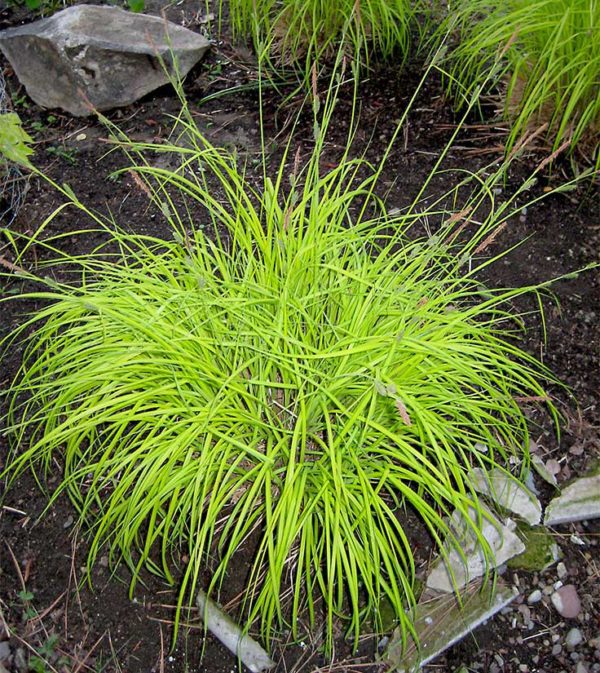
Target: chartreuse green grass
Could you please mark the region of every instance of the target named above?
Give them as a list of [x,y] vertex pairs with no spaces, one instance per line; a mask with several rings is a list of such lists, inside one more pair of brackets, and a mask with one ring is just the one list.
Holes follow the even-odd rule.
[[425,14],[426,3],[409,0],[331,0],[327,2],[315,0],[231,0],[229,4],[230,20],[236,36],[243,39],[252,38],[258,54],[275,68],[290,66],[297,68],[308,77],[314,64],[322,66],[336,55],[340,48],[352,61],[365,66],[372,57],[385,58],[392,56],[400,63],[410,56],[410,49],[419,45],[413,41],[411,33],[418,33],[422,27],[416,16]]
[[[446,65],[448,87],[458,100],[467,101],[484,80],[500,86],[503,98],[501,106],[503,119],[510,123],[507,150],[534,138],[545,141],[550,152],[569,151],[588,161],[597,161],[600,126],[600,98],[598,94],[600,75],[600,3],[595,0],[506,0],[497,3],[486,0],[458,0],[451,4],[448,19],[439,32],[440,39],[444,39],[449,28],[457,31],[457,46],[448,53]],[[490,78],[490,68],[495,69]]]
[[[179,584],[179,607],[189,604],[200,584],[215,596],[230,574],[241,572],[236,554],[244,547],[254,550],[241,618],[248,629],[258,622],[266,639],[288,623],[297,634],[301,622],[323,625],[328,650],[340,619],[356,639],[365,620],[381,629],[379,605],[391,605],[405,638],[411,633],[415,574],[414,552],[403,526],[407,514],[416,515],[435,546],[454,538],[446,518],[457,509],[480,538],[479,525],[486,514],[467,476],[471,466],[507,468],[527,463],[528,433],[522,402],[547,399],[539,378],[548,372],[514,343],[519,321],[510,316],[510,300],[525,290],[483,289],[477,273],[490,262],[484,251],[508,211],[493,206],[493,178],[466,175],[454,191],[392,215],[375,193],[380,170],[346,152],[332,170],[321,169],[330,105],[307,164],[290,147],[272,178],[254,174],[229,152],[211,146],[184,113],[177,121],[177,132],[186,142],[169,145],[123,143],[135,161],[132,171],[173,228],[169,241],[125,232],[88,210],[67,190],[70,201],[104,229],[109,241],[97,254],[73,258],[59,253],[60,241],[34,239],[55,256],[29,277],[43,287],[24,296],[45,301],[14,337],[29,335],[22,367],[10,391],[9,429],[17,446],[5,470],[12,479],[30,465],[41,476],[65,466],[57,493],[68,492],[90,537],[89,566],[102,554],[127,563],[136,582],[148,570]],[[43,267],[57,264],[81,271],[73,283],[52,280]],[[177,169],[156,168],[156,155],[167,152],[180,158]],[[21,267],[29,247],[12,236]],[[416,234],[423,223],[436,232]],[[488,559],[492,550],[480,539]]]

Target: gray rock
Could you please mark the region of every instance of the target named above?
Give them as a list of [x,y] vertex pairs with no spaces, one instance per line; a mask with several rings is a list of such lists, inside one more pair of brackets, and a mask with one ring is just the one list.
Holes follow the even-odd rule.
[[202,58],[210,44],[203,36],[157,17],[134,13],[110,6],[78,5],[67,9],[33,23],[0,32],[0,47],[29,95],[37,104],[49,108],[61,108],[76,116],[85,116],[93,113],[91,106],[100,111],[130,104],[170,80],[161,63],[161,58],[170,75],[177,69],[182,77]]
[[563,523],[600,518],[600,473],[578,479],[562,490],[561,495],[551,501],[545,513],[544,525],[549,526]]
[[578,616],[581,610],[581,604],[575,585],[569,584],[564,586],[563,586],[551,595],[551,602],[562,617],[567,618],[574,618]]

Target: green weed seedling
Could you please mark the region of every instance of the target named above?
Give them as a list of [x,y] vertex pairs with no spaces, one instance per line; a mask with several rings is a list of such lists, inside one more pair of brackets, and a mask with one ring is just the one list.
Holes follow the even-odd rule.
[[63,145],[51,145],[46,148],[47,153],[56,157],[64,160],[73,165],[77,163],[77,150],[74,148],[70,148]]

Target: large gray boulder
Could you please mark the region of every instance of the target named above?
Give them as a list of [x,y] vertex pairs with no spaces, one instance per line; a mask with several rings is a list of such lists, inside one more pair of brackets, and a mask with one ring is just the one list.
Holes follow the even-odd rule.
[[205,37],[158,17],[132,13],[115,7],[88,5],[79,5],[61,11],[52,16],[21,27],[11,28],[0,32],[0,47],[29,95],[37,104],[49,108],[61,108],[76,116],[92,115],[91,107],[101,111],[130,104],[170,80],[161,63],[161,59],[171,74],[176,66],[182,78],[202,58],[210,44]]

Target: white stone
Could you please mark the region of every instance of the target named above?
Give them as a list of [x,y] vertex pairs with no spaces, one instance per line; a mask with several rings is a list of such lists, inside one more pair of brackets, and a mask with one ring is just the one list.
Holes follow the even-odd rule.
[[481,534],[489,544],[493,557],[487,560],[471,524],[466,523],[458,511],[453,512],[450,526],[454,531],[464,557],[459,552],[452,540],[447,540],[445,544],[446,558],[440,556],[435,563],[427,579],[427,587],[446,592],[452,592],[464,586],[474,579],[483,576],[486,570],[491,571],[525,550],[525,545],[514,532],[516,525],[509,519],[506,525],[501,523],[487,510],[483,509],[483,518],[479,523],[476,511],[470,508],[469,515],[471,519],[480,530]]
[[527,598],[527,603],[531,605],[539,602],[542,598],[542,593],[539,589],[535,589],[537,590],[532,591]]
[[473,468],[468,475],[476,491],[489,497],[500,506],[516,514],[532,525],[540,524],[542,512],[541,506],[537,498],[514,477],[498,468],[486,471],[481,468]]
[[172,76],[177,62],[178,72],[182,77],[203,57],[210,44],[206,37],[158,17],[134,13],[111,6],[77,5],[63,10],[50,17],[0,32],[0,48],[11,64],[19,80],[25,87],[29,96],[39,105],[49,108],[61,108],[76,116],[86,116],[94,113],[91,107],[101,111],[130,104],[170,80],[162,64]]
[[579,478],[564,489],[560,495],[552,500],[546,510],[544,521],[545,526],[551,526],[564,523],[600,518],[600,474]]

